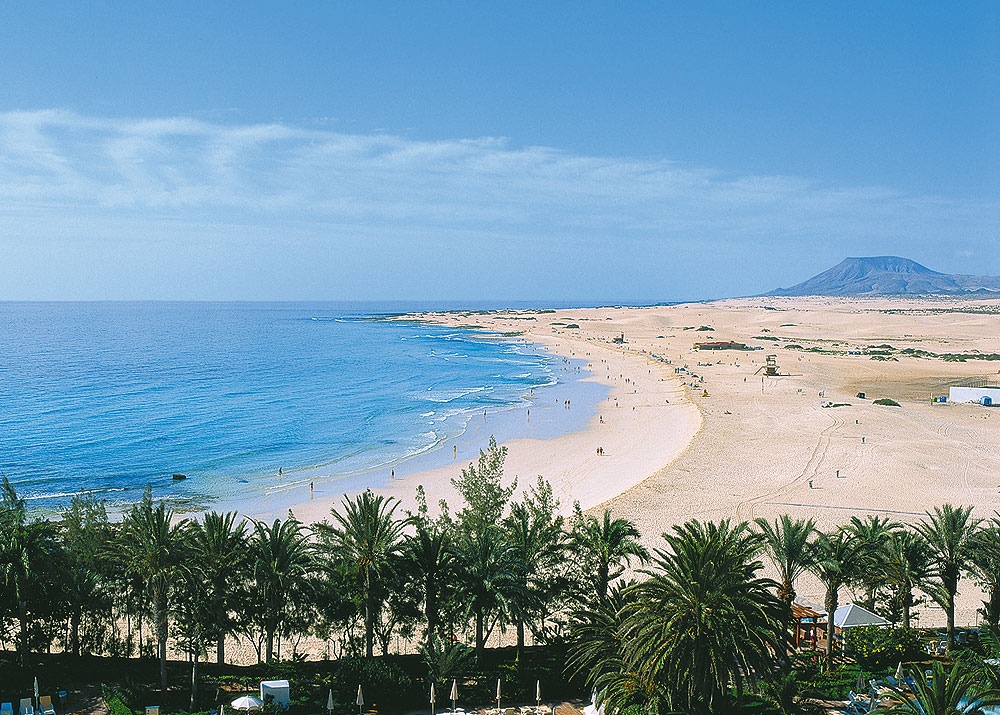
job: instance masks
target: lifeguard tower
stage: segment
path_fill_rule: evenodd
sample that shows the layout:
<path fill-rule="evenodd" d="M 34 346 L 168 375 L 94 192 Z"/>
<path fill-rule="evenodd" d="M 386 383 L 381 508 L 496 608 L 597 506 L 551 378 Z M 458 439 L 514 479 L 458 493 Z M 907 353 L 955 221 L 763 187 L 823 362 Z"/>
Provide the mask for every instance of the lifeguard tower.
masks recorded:
<path fill-rule="evenodd" d="M 765 376 L 780 376 L 779 370 L 776 360 L 776 355 L 766 355 L 765 364 L 760 367 L 754 374 L 756 374 L 763 370 Z"/>

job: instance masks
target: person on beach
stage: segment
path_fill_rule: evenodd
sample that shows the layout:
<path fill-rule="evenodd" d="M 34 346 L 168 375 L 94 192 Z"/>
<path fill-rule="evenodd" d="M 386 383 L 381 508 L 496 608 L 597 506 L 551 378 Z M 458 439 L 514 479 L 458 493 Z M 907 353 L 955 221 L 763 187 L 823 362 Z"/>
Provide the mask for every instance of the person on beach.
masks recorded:
<path fill-rule="evenodd" d="M 282 467 L 279 467 L 278 474 L 280 479 L 281 476 L 282 478 Z"/>
<path fill-rule="evenodd" d="M 314 482 L 310 481 L 310 499 L 312 500 L 314 497 Z"/>

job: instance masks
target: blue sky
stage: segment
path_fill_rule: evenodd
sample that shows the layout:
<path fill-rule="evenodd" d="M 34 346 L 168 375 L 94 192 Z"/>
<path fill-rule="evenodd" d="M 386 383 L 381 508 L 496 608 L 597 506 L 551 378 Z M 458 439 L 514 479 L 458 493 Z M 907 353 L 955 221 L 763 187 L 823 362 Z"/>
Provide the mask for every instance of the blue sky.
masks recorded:
<path fill-rule="evenodd" d="M 1000 273 L 1000 4 L 984 3 L 663 3 L 23 3 L 0 4 L 0 299 L 393 299 L 657 301 L 755 293 L 793 284 L 851 255 L 900 254 L 947 272 Z"/>

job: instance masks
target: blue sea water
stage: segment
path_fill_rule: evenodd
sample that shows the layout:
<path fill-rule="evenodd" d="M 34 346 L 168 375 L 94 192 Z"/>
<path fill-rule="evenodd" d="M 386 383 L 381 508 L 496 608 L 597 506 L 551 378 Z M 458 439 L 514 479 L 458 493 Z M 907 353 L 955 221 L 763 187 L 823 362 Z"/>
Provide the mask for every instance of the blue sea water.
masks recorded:
<path fill-rule="evenodd" d="M 492 432 L 501 440 L 524 435 L 546 437 L 583 427 L 607 388 L 582 380 L 581 362 L 566 360 L 521 340 L 408 322 L 372 321 L 373 315 L 449 306 L 303 303 L 0 303 L 0 470 L 29 502 L 43 511 L 57 510 L 80 490 L 97 494 L 113 509 L 135 501 L 148 483 L 156 495 L 188 510 L 237 505 L 272 509 L 306 500 L 310 481 L 322 495 L 386 482 L 391 468 L 399 474 L 446 459 L 471 457 Z M 572 399 L 574 410 L 560 409 L 564 399 Z M 172 473 L 185 473 L 187 480 L 173 481 Z M 521 416 L 532 409 L 530 423 Z"/>

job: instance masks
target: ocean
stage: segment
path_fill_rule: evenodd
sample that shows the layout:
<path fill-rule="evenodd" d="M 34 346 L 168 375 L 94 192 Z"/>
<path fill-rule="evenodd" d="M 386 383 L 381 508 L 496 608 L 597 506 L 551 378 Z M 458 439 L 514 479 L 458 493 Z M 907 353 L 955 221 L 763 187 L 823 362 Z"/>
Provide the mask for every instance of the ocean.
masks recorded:
<path fill-rule="evenodd" d="M 39 513 L 56 513 L 77 492 L 94 493 L 116 512 L 138 499 L 146 485 L 181 511 L 227 508 L 270 512 L 306 500 L 310 481 L 320 496 L 386 484 L 392 469 L 399 475 L 461 459 L 471 459 L 492 433 L 501 441 L 521 436 L 548 437 L 584 428 L 608 388 L 584 379 L 583 361 L 564 359 L 522 339 L 406 322 L 372 320 L 387 314 L 456 306 L 419 304 L 241 303 L 0 303 L 0 470 Z"/>

